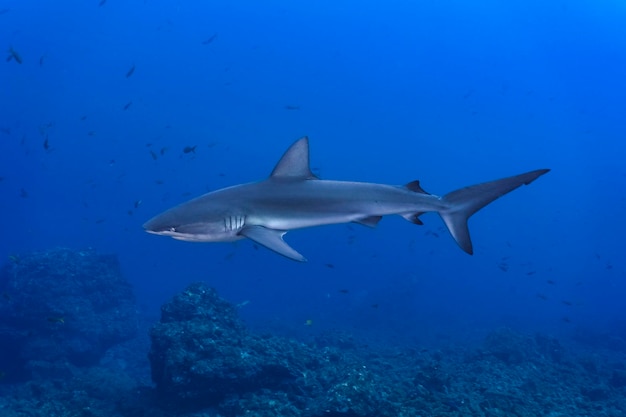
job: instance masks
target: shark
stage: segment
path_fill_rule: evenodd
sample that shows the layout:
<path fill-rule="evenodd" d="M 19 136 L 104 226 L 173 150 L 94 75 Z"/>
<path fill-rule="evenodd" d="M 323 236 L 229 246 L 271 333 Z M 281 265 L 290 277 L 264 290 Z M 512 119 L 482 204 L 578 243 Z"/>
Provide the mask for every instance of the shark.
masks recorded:
<path fill-rule="evenodd" d="M 462 188 L 441 196 L 434 195 L 425 191 L 417 180 L 401 186 L 375 183 L 325 180 L 320 179 L 310 170 L 309 141 L 305 136 L 291 145 L 279 160 L 268 178 L 260 181 L 236 185 L 210 192 L 174 207 L 152 218 L 143 225 L 144 230 L 153 234 L 167 236 L 180 240 L 195 242 L 230 242 L 242 239 L 248 239 L 292 260 L 303 262 L 307 259 L 286 243 L 283 238 L 288 231 L 311 227 L 352 222 L 375 228 L 384 215 L 398 215 L 416 225 L 422 225 L 421 215 L 427 212 L 437 212 L 442 219 L 451 235 L 461 249 L 469 254 L 474 254 L 468 227 L 468 219 L 479 210 L 493 201 L 523 185 L 528 185 L 550 169 L 538 169 L 521 174 Z"/>

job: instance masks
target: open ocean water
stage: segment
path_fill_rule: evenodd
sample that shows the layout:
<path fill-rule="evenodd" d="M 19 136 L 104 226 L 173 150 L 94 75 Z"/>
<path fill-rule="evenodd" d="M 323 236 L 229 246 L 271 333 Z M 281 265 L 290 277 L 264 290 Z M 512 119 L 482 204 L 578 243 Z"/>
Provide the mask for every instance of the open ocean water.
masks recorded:
<path fill-rule="evenodd" d="M 503 1 L 284 1 L 68 0 L 64 1 L 0 0 L 0 147 L 0 416 L 469 416 L 626 416 L 626 274 L 624 238 L 626 229 L 626 3 L 617 0 Z M 402 185 L 417 179 L 425 191 L 439 196 L 463 187 L 546 167 L 552 172 L 488 205 L 469 220 L 474 256 L 461 251 L 436 213 L 424 213 L 420 227 L 397 216 L 386 216 L 374 230 L 354 223 L 293 230 L 284 239 L 309 261 L 296 263 L 246 239 L 231 243 L 190 243 L 145 233 L 142 225 L 154 215 L 209 191 L 267 178 L 285 150 L 303 135 L 309 137 L 311 170 L 322 179 Z"/>

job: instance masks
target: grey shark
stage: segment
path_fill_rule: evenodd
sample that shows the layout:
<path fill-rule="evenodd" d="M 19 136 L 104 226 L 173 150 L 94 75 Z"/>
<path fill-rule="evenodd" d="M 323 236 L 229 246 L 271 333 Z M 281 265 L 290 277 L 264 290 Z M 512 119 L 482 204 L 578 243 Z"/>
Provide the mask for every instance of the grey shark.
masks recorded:
<path fill-rule="evenodd" d="M 384 215 L 398 215 L 415 224 L 421 225 L 420 215 L 426 212 L 438 212 L 452 236 L 460 247 L 469 254 L 473 253 L 467 222 L 470 216 L 499 197 L 521 186 L 530 183 L 550 170 L 541 169 L 456 190 L 441 197 L 430 194 L 423 190 L 418 180 L 402 186 L 372 183 L 320 180 L 312 173 L 309 164 L 309 140 L 306 136 L 295 142 L 283 155 L 268 178 L 262 181 L 238 185 L 211 192 L 172 208 L 146 222 L 143 226 L 147 232 L 186 241 L 201 242 L 227 242 L 247 238 L 288 258 L 298 261 L 307 261 L 304 257 L 285 242 L 282 237 L 290 230 L 316 226 L 354 222 L 374 228 Z"/>

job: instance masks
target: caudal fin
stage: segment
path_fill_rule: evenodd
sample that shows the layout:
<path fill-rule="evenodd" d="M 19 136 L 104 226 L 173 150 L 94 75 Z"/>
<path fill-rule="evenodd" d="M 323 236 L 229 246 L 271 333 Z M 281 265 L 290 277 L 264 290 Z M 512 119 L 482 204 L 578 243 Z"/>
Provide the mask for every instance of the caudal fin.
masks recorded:
<path fill-rule="evenodd" d="M 467 222 L 470 216 L 488 204 L 505 194 L 523 185 L 527 185 L 545 173 L 549 172 L 549 169 L 541 169 L 510 177 L 471 186 L 460 189 L 447 194 L 440 199 L 447 204 L 447 208 L 439 212 L 449 231 L 459 245 L 466 253 L 473 254 L 473 249 L 469 233 Z"/>

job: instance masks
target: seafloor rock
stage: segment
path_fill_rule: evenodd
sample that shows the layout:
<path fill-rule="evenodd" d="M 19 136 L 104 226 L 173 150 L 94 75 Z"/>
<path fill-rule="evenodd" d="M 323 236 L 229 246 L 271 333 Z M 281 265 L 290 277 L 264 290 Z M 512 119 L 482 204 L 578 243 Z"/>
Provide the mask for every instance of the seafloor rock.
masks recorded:
<path fill-rule="evenodd" d="M 109 348 L 136 335 L 137 325 L 135 302 L 131 287 L 121 274 L 116 256 L 98 254 L 92 250 L 76 251 L 66 248 L 11 257 L 12 262 L 4 267 L 0 272 L 0 344 L 2 348 L 0 367 L 8 379 L 23 379 L 34 375 L 59 377 L 69 365 L 82 366 L 96 363 Z"/>
<path fill-rule="evenodd" d="M 420 348 L 379 350 L 363 346 L 343 332 L 331 332 L 309 346 L 286 338 L 257 335 L 248 332 L 237 316 L 235 307 L 218 297 L 215 291 L 203 284 L 193 284 L 162 308 L 162 319 L 151 331 L 152 347 L 149 356 L 162 412 L 192 416 L 205 415 L 225 417 L 253 416 L 258 417 L 378 417 L 421 416 L 575 416 L 602 415 L 613 417 L 622 416 L 626 410 L 622 369 L 597 359 L 593 369 L 575 361 L 556 339 L 543 335 L 529 336 L 505 329 L 490 333 L 480 350 L 456 347 L 432 351 Z"/>
<path fill-rule="evenodd" d="M 394 415 L 380 412 L 394 409 L 384 401 L 380 388 L 381 380 L 349 355 L 330 347 L 314 348 L 286 338 L 250 334 L 238 318 L 234 307 L 219 297 L 213 289 L 200 283 L 190 286 L 162 308 L 162 319 L 151 331 L 152 346 L 149 356 L 152 368 L 152 376 L 163 405 L 169 408 L 197 410 L 207 407 L 216 407 L 227 416 L 245 415 L 255 410 L 256 415 L 291 415 L 314 416 L 321 415 L 371 416 Z"/>
<path fill-rule="evenodd" d="M 487 335 L 484 342 L 485 351 L 482 353 L 491 355 L 510 365 L 519 364 L 531 360 L 549 359 L 554 362 L 559 362 L 563 359 L 565 351 L 557 339 L 541 334 L 537 334 L 533 337 L 515 332 L 507 328 L 502 328 Z"/>
<path fill-rule="evenodd" d="M 193 284 L 163 307 L 161 322 L 155 325 L 151 332 L 152 346 L 149 356 L 152 368 L 152 376 L 163 399 L 167 402 L 192 408 L 218 404 L 229 395 L 264 389 L 277 389 L 294 380 L 299 364 L 288 359 L 295 357 L 306 358 L 309 354 L 305 346 L 297 343 L 287 343 L 276 338 L 250 335 L 238 318 L 235 307 L 218 297 L 215 291 L 203 284 Z"/>

